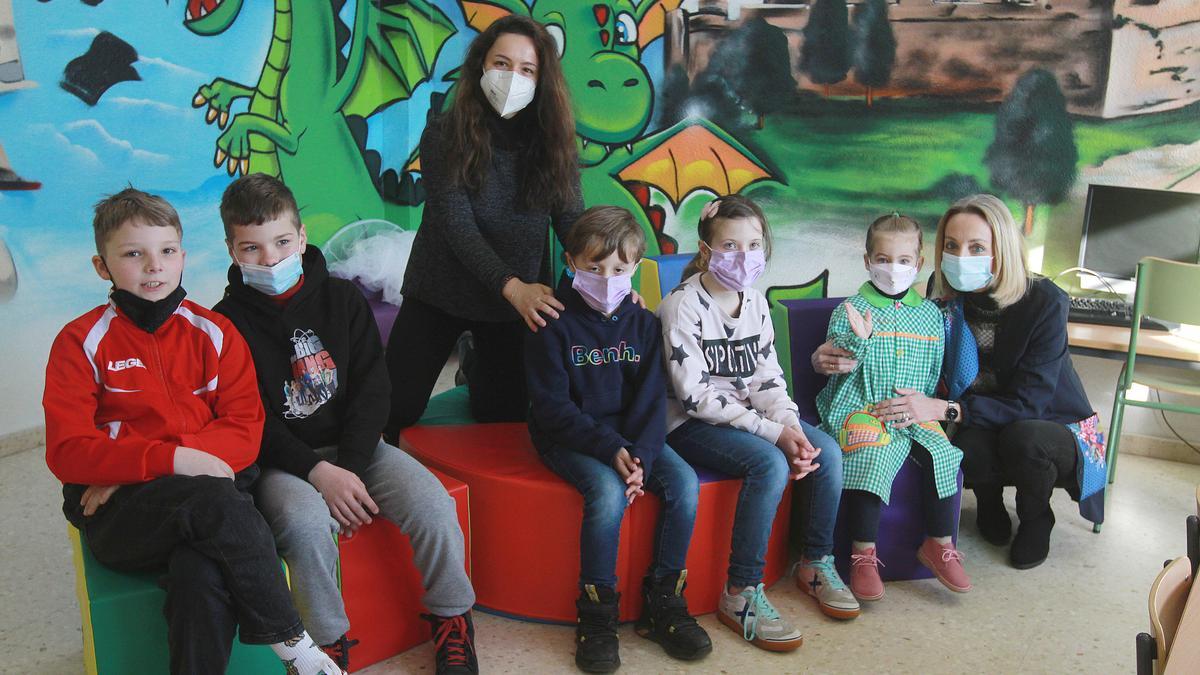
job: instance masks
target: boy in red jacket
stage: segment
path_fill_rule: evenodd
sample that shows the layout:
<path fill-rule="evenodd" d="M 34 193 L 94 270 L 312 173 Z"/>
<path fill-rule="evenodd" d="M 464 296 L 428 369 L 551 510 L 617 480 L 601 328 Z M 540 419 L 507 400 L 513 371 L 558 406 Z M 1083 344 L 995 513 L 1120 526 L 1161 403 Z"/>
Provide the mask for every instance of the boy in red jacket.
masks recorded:
<path fill-rule="evenodd" d="M 44 395 L 47 465 L 64 484 L 64 511 L 98 561 L 122 572 L 166 567 L 168 638 L 172 673 L 219 673 L 225 670 L 236 628 L 245 644 L 269 644 L 291 673 L 332 675 L 343 672 L 310 640 L 291 601 L 270 533 L 247 490 L 259 472 L 255 466 L 264 420 L 252 361 L 244 340 L 224 317 L 184 299 L 182 233 L 178 214 L 164 199 L 129 188 L 98 202 L 93 222 L 98 254 L 91 259 L 99 277 L 113 283 L 109 301 L 67 324 L 51 346 Z"/>

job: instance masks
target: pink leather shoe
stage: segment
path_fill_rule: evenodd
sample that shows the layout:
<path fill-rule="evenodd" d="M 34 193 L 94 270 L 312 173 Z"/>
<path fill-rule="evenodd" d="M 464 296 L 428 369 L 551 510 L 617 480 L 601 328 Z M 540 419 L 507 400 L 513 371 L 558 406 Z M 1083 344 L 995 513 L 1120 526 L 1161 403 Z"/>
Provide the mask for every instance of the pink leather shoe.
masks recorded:
<path fill-rule="evenodd" d="M 855 597 L 863 601 L 873 601 L 881 599 L 884 595 L 884 586 L 877 567 L 883 565 L 876 555 L 877 551 L 875 546 L 863 549 L 853 549 L 851 556 L 852 565 L 850 576 L 850 588 Z"/>
<path fill-rule="evenodd" d="M 926 538 L 917 553 L 918 561 L 931 570 L 941 583 L 952 591 L 963 593 L 970 591 L 972 587 L 971 581 L 962 564 L 963 556 L 955 547 L 953 543 L 941 544 L 931 538 Z"/>

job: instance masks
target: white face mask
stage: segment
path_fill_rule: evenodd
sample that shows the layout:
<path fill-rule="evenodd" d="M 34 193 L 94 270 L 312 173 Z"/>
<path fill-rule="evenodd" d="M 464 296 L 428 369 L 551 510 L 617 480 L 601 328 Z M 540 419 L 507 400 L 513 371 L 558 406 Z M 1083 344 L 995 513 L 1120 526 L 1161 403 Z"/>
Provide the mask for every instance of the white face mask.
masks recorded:
<path fill-rule="evenodd" d="M 887 264 L 869 264 L 870 279 L 879 290 L 885 294 L 894 296 L 907 291 L 915 281 L 918 271 L 917 267 L 895 263 Z"/>
<path fill-rule="evenodd" d="M 536 89 L 536 81 L 513 71 L 491 69 L 485 71 L 480 80 L 481 89 L 489 102 L 501 117 L 509 119 L 526 107 L 533 99 Z"/>

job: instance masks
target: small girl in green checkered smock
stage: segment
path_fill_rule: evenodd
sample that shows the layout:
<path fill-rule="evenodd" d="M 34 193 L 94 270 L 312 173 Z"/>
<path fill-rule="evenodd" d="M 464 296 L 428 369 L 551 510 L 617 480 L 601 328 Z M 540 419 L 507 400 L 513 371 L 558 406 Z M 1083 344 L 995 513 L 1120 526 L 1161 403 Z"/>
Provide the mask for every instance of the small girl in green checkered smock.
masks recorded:
<path fill-rule="evenodd" d="M 858 364 L 848 373 L 833 375 L 816 400 L 823 429 L 836 438 L 843 451 L 845 512 L 853 542 L 850 588 L 859 600 L 879 600 L 884 593 L 875 546 L 882 504 L 888 501 L 893 480 L 910 455 L 922 469 L 922 501 L 926 538 L 916 555 L 951 591 L 966 592 L 972 587 L 951 537 L 958 514 L 953 504 L 962 452 L 950 443 L 938 422 L 886 424 L 873 415 L 873 405 L 887 398 L 916 391 L 933 396 L 942 366 L 944 325 L 941 309 L 911 288 L 923 263 L 921 228 L 913 219 L 895 213 L 876 219 L 868 229 L 864 260 L 871 279 L 860 287 L 859 292 L 833 311 L 827 335 L 834 345 L 849 352 Z"/>

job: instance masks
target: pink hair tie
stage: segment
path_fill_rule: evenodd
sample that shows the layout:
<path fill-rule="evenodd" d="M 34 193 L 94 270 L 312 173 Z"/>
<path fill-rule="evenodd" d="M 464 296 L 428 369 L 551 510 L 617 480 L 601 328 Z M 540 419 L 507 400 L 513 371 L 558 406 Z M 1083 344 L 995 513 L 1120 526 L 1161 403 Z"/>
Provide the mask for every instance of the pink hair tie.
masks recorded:
<path fill-rule="evenodd" d="M 720 199 L 714 199 L 705 205 L 702 210 L 701 218 L 705 220 L 715 217 L 718 211 L 720 203 Z"/>

